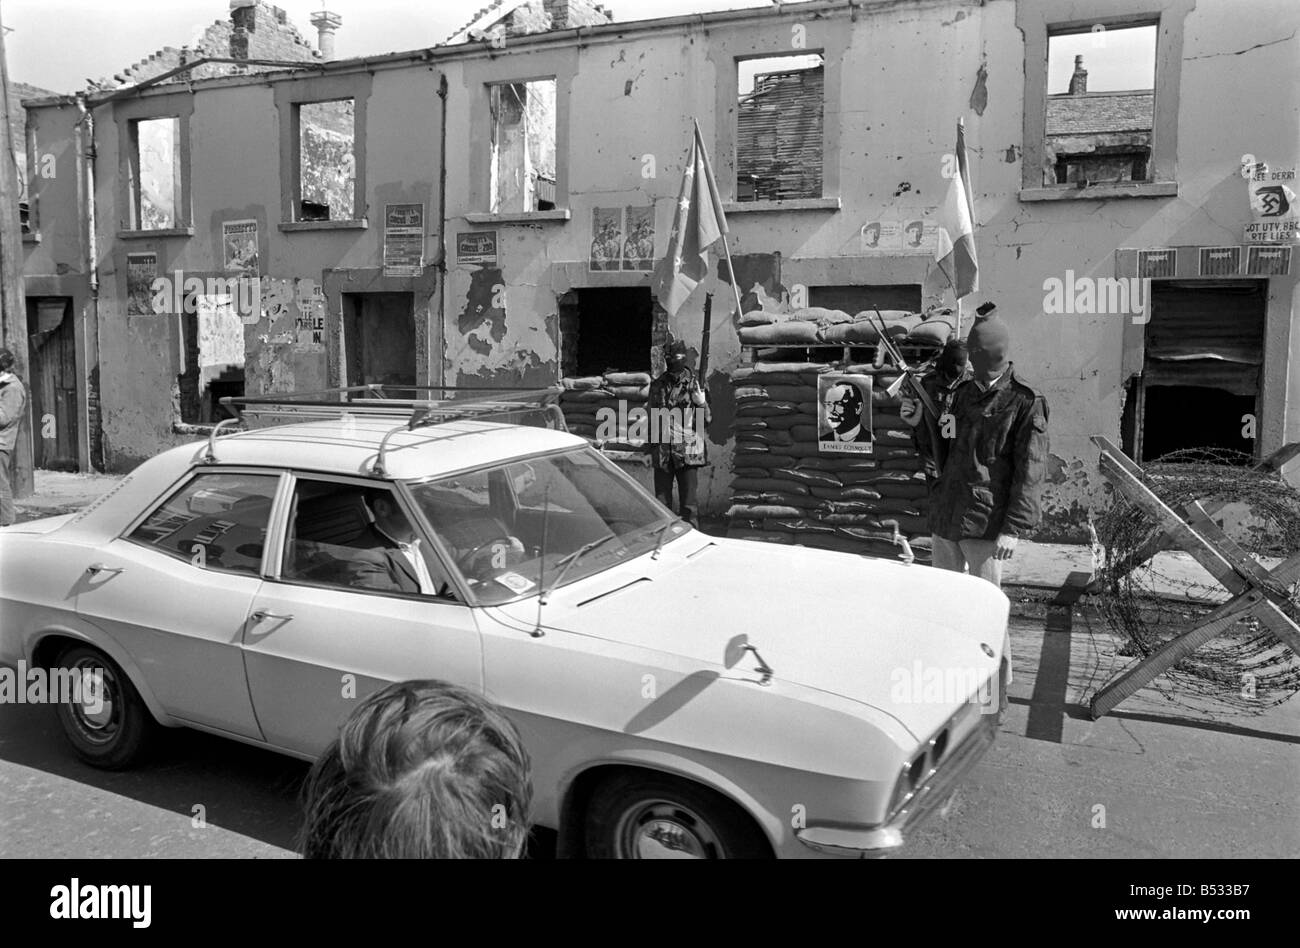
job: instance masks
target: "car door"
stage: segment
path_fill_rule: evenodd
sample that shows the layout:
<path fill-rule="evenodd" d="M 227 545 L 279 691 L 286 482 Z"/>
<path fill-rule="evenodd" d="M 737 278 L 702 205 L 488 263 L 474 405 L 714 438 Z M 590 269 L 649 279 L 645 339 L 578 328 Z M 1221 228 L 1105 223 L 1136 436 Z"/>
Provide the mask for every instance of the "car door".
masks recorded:
<path fill-rule="evenodd" d="M 122 534 L 99 550 L 85 576 L 76 600 L 76 611 L 111 635 L 134 659 L 162 707 L 175 718 L 249 738 L 261 737 L 248 693 L 242 651 L 244 627 L 255 593 L 261 584 L 260 573 L 270 512 L 283 475 L 256 469 L 199 470 Z"/>
<path fill-rule="evenodd" d="M 482 691 L 481 646 L 474 613 L 449 586 L 451 578 L 434 551 L 422 549 L 435 589 L 414 592 L 374 581 L 374 569 L 362 573 L 357 566 L 401 555 L 390 550 L 375 551 L 374 543 L 384 535 L 376 529 L 372 508 L 380 495 L 397 504 L 410 526 L 409 510 L 391 486 L 371 479 L 301 475 L 293 478 L 272 543 L 277 552 L 262 588 L 257 592 L 243 640 L 250 694 L 266 740 L 298 755 L 317 756 L 336 735 L 343 720 L 366 696 L 391 681 L 435 678 Z"/>

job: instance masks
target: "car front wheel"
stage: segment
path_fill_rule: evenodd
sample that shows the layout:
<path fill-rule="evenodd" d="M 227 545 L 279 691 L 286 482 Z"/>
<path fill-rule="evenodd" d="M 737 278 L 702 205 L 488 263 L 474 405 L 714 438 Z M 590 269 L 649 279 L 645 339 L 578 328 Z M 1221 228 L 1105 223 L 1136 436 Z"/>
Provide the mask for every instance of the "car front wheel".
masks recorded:
<path fill-rule="evenodd" d="M 624 773 L 605 781 L 595 789 L 586 813 L 584 838 L 587 858 L 646 858 L 705 859 L 770 858 L 771 852 L 757 827 L 735 803 L 708 789 L 685 781 L 649 773 Z"/>
<path fill-rule="evenodd" d="M 59 655 L 57 667 L 74 673 L 80 688 L 57 705 L 60 723 L 77 756 L 90 765 L 104 769 L 121 769 L 131 766 L 145 755 L 159 727 L 132 683 L 114 662 L 96 648 L 73 644 Z"/>

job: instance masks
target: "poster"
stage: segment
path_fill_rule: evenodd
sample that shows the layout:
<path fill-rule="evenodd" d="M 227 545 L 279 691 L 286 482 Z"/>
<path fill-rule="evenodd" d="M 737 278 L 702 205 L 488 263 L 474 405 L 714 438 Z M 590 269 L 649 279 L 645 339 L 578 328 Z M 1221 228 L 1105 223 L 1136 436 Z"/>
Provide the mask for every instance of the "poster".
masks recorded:
<path fill-rule="evenodd" d="M 127 295 L 126 316 L 154 315 L 152 285 L 157 275 L 158 260 L 156 252 L 127 253 Z"/>
<path fill-rule="evenodd" d="M 626 206 L 623 231 L 626 235 L 623 246 L 622 269 L 630 271 L 650 271 L 654 270 L 655 234 L 654 206 L 641 207 Z"/>
<path fill-rule="evenodd" d="M 475 264 L 489 266 L 498 266 L 497 249 L 497 231 L 477 231 L 457 234 L 456 241 L 456 260 L 458 264 Z"/>
<path fill-rule="evenodd" d="M 621 265 L 623 237 L 622 208 L 592 208 L 592 238 L 590 252 L 590 271 L 618 271 Z"/>
<path fill-rule="evenodd" d="M 903 242 L 902 222 L 898 220 L 878 220 L 869 222 L 861 228 L 861 248 L 864 253 L 896 253 L 902 250 Z"/>
<path fill-rule="evenodd" d="M 424 204 L 385 204 L 383 275 L 390 277 L 413 277 L 422 275 L 424 264 Z"/>
<path fill-rule="evenodd" d="M 258 236 L 258 225 L 256 220 L 236 220 L 222 222 L 224 257 L 224 269 L 229 272 L 253 276 L 260 275 Z"/>
<path fill-rule="evenodd" d="M 921 219 L 915 219 L 904 222 L 902 226 L 902 250 L 906 252 L 921 252 L 933 254 L 937 248 L 937 222 Z"/>
<path fill-rule="evenodd" d="M 1297 168 L 1270 170 L 1266 164 L 1257 164 L 1249 177 L 1250 206 L 1255 220 L 1244 227 L 1244 242 L 1249 244 L 1270 243 L 1290 243 L 1300 240 L 1300 200 L 1295 192 L 1297 176 Z"/>
<path fill-rule="evenodd" d="M 871 419 L 872 376 L 836 373 L 824 373 L 818 376 L 818 425 L 820 453 L 872 454 L 874 446 Z"/>

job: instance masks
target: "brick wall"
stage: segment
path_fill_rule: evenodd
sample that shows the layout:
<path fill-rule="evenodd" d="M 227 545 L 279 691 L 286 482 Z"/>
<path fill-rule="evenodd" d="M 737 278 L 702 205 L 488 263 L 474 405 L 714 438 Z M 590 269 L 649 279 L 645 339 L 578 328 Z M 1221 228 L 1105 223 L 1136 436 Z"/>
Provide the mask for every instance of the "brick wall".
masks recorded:
<path fill-rule="evenodd" d="M 603 4 L 591 2 L 591 0 L 544 0 L 545 9 L 550 13 L 554 29 L 569 29 L 579 26 L 599 25 L 613 21 L 613 12 L 606 9 Z"/>

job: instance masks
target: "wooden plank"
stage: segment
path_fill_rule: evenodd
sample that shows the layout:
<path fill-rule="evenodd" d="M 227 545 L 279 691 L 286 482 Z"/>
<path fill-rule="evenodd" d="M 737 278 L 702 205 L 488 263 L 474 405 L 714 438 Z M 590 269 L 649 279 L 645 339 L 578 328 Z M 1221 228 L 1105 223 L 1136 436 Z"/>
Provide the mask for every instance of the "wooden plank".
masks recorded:
<path fill-rule="evenodd" d="M 1300 656 L 1300 626 L 1280 608 L 1278 604 L 1271 600 L 1265 600 L 1257 615 L 1261 622 L 1285 645 L 1290 648 L 1296 656 Z"/>
<path fill-rule="evenodd" d="M 1265 607 L 1274 606 L 1260 594 L 1253 592 L 1229 602 L 1212 612 L 1198 625 L 1168 642 L 1139 662 L 1097 693 L 1090 702 L 1091 718 L 1095 720 L 1104 715 L 1167 670 L 1208 642 L 1220 635 L 1236 622 L 1250 614 L 1262 618 Z"/>

